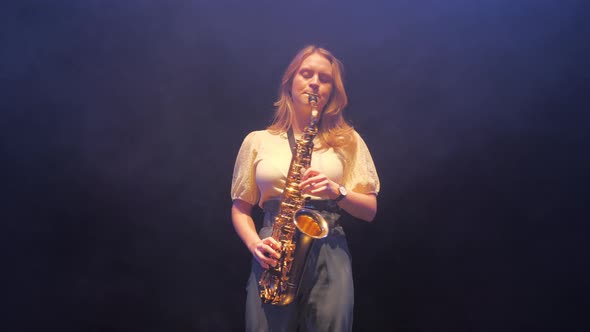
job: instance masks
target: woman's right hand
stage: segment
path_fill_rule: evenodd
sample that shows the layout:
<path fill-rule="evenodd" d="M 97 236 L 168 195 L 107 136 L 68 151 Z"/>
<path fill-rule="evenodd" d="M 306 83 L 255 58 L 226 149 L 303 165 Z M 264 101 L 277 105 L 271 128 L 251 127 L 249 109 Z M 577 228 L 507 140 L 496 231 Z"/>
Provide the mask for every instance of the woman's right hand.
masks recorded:
<path fill-rule="evenodd" d="M 257 261 L 264 269 L 268 269 L 270 265 L 274 267 L 277 264 L 280 257 L 280 252 L 281 244 L 272 237 L 267 237 L 253 244 L 250 249 L 254 257 Z"/>

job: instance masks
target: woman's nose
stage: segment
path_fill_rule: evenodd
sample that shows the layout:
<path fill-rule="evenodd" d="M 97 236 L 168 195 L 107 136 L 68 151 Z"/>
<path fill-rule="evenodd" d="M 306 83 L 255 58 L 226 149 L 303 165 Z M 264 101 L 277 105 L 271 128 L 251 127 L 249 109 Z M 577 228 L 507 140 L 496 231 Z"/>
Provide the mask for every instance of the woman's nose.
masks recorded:
<path fill-rule="evenodd" d="M 311 88 L 317 91 L 319 88 L 319 78 L 318 80 L 317 76 L 315 76 L 311 78 L 309 85 Z"/>

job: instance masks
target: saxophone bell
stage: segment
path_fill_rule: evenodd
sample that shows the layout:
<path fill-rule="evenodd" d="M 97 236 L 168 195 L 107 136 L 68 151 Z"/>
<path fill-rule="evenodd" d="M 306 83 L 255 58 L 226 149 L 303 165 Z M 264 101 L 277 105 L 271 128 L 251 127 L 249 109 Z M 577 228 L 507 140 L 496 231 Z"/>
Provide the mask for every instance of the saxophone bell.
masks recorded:
<path fill-rule="evenodd" d="M 309 209 L 305 208 L 301 208 L 294 213 L 293 220 L 299 231 L 308 236 L 314 239 L 319 239 L 323 238 L 327 236 L 329 231 L 329 226 L 327 222 L 320 213 L 314 210 Z"/>

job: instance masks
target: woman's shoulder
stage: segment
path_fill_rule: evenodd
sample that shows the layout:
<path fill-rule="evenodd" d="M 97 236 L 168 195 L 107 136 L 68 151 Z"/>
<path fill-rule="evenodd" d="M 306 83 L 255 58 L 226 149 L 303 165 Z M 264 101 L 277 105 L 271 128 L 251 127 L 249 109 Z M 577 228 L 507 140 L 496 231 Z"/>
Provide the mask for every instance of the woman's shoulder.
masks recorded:
<path fill-rule="evenodd" d="M 367 145 L 361 134 L 356 129 L 352 128 L 351 127 L 351 131 L 349 133 L 349 140 L 347 145 L 346 143 L 345 151 L 347 151 L 350 153 L 356 153 L 360 150 L 368 149 Z"/>
<path fill-rule="evenodd" d="M 359 143 L 365 144 L 365 142 L 362 135 L 355 129 L 352 130 L 353 139 L 355 142 L 356 143 L 361 142 Z"/>
<path fill-rule="evenodd" d="M 349 149 L 354 149 L 360 140 L 361 141 L 362 141 L 362 137 L 356 129 L 352 127 L 351 126 L 347 132 L 346 131 L 345 142 L 346 142 L 345 146 Z"/>

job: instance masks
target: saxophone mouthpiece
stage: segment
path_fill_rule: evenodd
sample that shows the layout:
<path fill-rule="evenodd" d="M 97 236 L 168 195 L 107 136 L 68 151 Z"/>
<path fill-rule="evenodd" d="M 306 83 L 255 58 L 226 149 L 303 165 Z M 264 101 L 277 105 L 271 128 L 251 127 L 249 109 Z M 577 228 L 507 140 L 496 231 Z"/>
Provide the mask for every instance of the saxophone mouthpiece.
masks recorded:
<path fill-rule="evenodd" d="M 308 100 L 309 104 L 313 105 L 317 103 L 319 95 L 311 93 L 307 93 L 308 95 Z"/>

